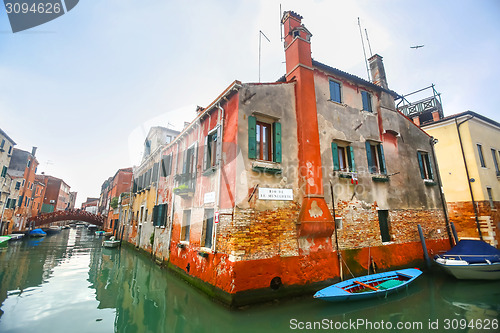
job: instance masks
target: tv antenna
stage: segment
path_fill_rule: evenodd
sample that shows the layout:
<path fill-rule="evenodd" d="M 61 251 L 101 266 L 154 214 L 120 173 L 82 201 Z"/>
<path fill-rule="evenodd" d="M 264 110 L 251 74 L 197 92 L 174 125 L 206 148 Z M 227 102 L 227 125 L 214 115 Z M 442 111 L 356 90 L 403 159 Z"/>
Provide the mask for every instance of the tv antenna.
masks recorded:
<path fill-rule="evenodd" d="M 258 81 L 260 84 L 261 80 L 261 37 L 264 36 L 269 43 L 270 41 L 268 37 L 260 30 L 259 31 L 259 81 Z"/>
<path fill-rule="evenodd" d="M 360 34 L 362 45 L 364 56 L 365 62 L 368 78 L 369 81 L 371 81 L 370 76 L 370 74 L 367 60 L 365 48 L 363 38 L 361 26 L 359 16 L 358 18 L 358 23 Z"/>

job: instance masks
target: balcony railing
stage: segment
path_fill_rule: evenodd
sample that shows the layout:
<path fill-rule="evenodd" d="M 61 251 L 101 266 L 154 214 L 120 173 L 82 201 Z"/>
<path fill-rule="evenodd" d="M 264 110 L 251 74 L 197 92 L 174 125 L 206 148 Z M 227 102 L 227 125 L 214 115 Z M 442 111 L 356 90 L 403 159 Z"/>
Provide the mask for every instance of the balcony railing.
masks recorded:
<path fill-rule="evenodd" d="M 406 95 L 400 97 L 401 99 L 396 108 L 406 116 L 411 118 L 414 116 L 419 115 L 425 113 L 431 113 L 435 111 L 439 111 L 440 117 L 443 117 L 443 110 L 440 95 L 435 89 L 434 85 L 424 88 Z M 408 101 L 407 97 L 411 95 L 425 91 L 428 89 L 432 89 L 432 96 L 413 102 Z"/>

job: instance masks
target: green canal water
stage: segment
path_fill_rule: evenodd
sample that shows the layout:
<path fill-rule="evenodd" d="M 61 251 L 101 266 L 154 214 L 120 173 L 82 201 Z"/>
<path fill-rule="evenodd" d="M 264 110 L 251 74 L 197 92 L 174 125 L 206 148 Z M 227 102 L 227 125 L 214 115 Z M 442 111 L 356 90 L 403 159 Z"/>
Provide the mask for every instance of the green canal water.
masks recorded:
<path fill-rule="evenodd" d="M 178 278 L 155 265 L 150 259 L 130 248 L 104 249 L 98 237 L 87 233 L 85 229 L 70 229 L 53 236 L 12 242 L 5 248 L 0 249 L 0 332 L 93 332 L 279 332 L 302 331 L 363 332 L 500 332 L 498 321 L 500 317 L 500 282 L 484 282 L 458 281 L 438 271 L 426 272 L 405 291 L 384 299 L 340 304 L 326 303 L 306 297 L 236 310 L 230 310 L 211 301 Z"/>

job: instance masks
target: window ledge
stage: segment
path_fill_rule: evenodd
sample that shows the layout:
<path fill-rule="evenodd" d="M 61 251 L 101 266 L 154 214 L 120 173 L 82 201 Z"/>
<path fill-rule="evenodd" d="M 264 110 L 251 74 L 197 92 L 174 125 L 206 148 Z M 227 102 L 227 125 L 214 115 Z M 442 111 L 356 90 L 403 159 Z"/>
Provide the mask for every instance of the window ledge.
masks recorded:
<path fill-rule="evenodd" d="M 217 169 L 216 165 L 211 167 L 203 171 L 202 174 L 204 176 L 209 176 L 213 174 L 214 174 Z"/>
<path fill-rule="evenodd" d="M 261 161 L 254 161 L 252 164 L 252 170 L 258 172 L 263 172 L 275 174 L 281 174 L 282 172 L 282 168 L 280 164 L 275 162 Z"/>
<path fill-rule="evenodd" d="M 347 104 L 341 102 L 337 102 L 331 99 L 328 99 L 328 101 L 335 104 L 340 106 L 347 107 Z"/>
<path fill-rule="evenodd" d="M 424 184 L 427 186 L 436 186 L 437 184 L 434 180 L 430 179 L 424 179 Z"/>
<path fill-rule="evenodd" d="M 376 182 L 389 182 L 389 176 L 382 174 L 375 174 L 377 175 L 372 175 L 372 180 Z"/>
<path fill-rule="evenodd" d="M 209 254 L 213 253 L 212 252 L 211 249 L 202 247 L 198 251 L 198 255 L 202 257 L 207 258 Z"/>
<path fill-rule="evenodd" d="M 339 178 L 341 178 L 352 179 L 353 175 L 353 172 L 343 171 L 337 171 L 337 174 Z"/>

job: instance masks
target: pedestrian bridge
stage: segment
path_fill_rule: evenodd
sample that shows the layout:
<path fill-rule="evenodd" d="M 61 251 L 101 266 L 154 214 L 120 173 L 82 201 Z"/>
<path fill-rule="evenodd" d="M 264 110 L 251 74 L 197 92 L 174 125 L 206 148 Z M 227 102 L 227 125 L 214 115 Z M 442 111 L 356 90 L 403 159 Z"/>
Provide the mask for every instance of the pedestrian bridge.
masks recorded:
<path fill-rule="evenodd" d="M 82 221 L 97 225 L 102 226 L 104 222 L 104 216 L 94 214 L 83 210 L 77 209 L 70 209 L 72 210 L 56 211 L 51 213 L 47 213 L 35 216 L 28 219 L 28 225 L 33 224 L 34 227 L 38 227 L 47 225 L 54 222 L 63 221 Z"/>

